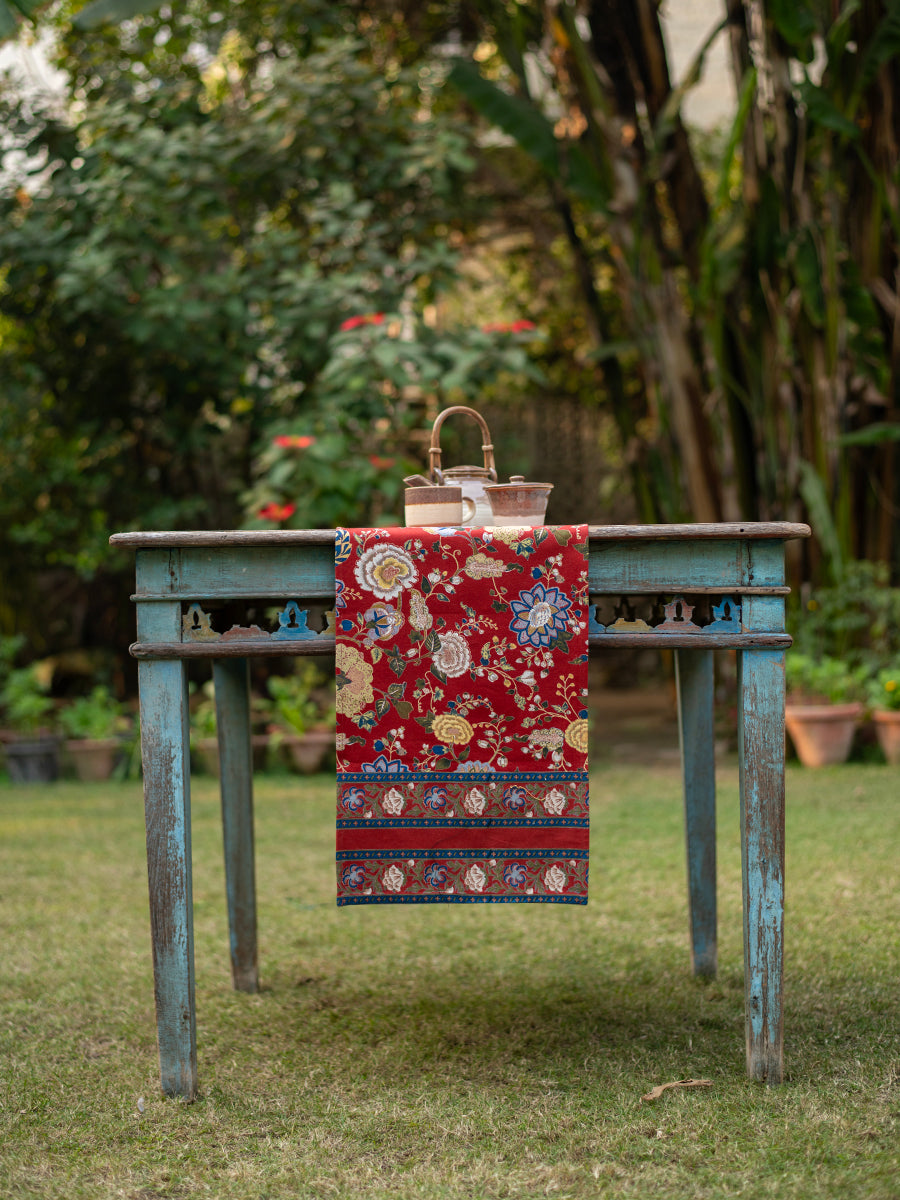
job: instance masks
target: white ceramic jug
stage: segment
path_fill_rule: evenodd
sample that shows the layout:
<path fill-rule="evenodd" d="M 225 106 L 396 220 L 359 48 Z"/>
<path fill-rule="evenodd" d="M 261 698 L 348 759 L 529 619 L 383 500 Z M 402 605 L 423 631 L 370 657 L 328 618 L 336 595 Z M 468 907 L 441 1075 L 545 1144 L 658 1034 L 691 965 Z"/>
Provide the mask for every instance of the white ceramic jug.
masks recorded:
<path fill-rule="evenodd" d="M 429 451 L 429 464 L 433 483 L 460 486 L 464 503 L 463 526 L 488 526 L 493 524 L 492 508 L 485 489 L 485 484 L 496 482 L 497 478 L 490 432 L 484 418 L 475 410 L 465 406 L 451 406 L 440 413 L 434 422 Z M 484 466 L 462 465 L 441 470 L 440 429 L 445 419 L 452 414 L 463 414 L 475 420 L 482 431 Z M 465 504 L 466 499 L 470 501 L 470 505 Z"/>

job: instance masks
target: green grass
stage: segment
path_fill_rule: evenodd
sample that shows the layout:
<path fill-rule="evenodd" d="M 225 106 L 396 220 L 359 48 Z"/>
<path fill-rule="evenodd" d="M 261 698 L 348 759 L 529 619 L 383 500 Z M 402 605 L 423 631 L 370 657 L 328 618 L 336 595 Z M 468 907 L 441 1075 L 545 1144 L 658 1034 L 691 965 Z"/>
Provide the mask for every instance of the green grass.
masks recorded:
<path fill-rule="evenodd" d="M 194 869 L 200 1098 L 192 1106 L 164 1099 L 158 1087 L 140 786 L 136 784 L 0 787 L 0 1197 L 339 1197 L 400 1200 L 416 1197 L 897 1197 L 900 1192 L 900 806 L 896 769 L 868 766 L 789 772 L 786 991 L 786 1084 L 777 1090 L 751 1083 L 744 1076 L 743 999 L 736 777 L 731 767 L 720 771 L 720 973 L 716 982 L 695 982 L 688 969 L 679 779 L 676 769 L 607 768 L 594 772 L 591 901 L 587 908 L 485 906 L 336 909 L 333 896 L 331 782 L 265 778 L 256 785 L 262 991 L 253 997 L 231 991 L 216 785 L 197 779 L 194 790 Z M 712 1088 L 668 1093 L 653 1105 L 639 1098 L 657 1083 L 691 1076 L 710 1078 Z"/>

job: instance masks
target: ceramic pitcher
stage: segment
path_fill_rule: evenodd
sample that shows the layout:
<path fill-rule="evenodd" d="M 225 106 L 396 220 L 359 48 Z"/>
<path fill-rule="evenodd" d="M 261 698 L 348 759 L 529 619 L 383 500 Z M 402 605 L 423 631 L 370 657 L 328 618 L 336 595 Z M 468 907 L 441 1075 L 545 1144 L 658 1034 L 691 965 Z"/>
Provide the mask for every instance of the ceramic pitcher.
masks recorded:
<path fill-rule="evenodd" d="M 431 478 L 438 485 L 455 485 L 461 488 L 464 503 L 463 526 L 484 526 L 493 524 L 491 504 L 485 491 L 485 485 L 497 481 L 491 437 L 487 424 L 482 416 L 475 410 L 465 406 L 451 406 L 441 412 L 436 419 L 433 426 L 429 451 L 429 463 Z M 441 469 L 440 429 L 446 418 L 455 414 L 462 414 L 476 421 L 482 433 L 483 466 L 464 465 Z M 466 499 L 472 504 L 465 504 Z"/>

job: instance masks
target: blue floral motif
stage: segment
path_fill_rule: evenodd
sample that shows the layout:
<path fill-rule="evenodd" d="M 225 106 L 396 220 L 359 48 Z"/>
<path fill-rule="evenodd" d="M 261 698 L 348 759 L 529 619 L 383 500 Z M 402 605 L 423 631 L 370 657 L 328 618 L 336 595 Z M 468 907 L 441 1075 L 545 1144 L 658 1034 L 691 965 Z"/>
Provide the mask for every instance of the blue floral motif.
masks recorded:
<path fill-rule="evenodd" d="M 403 775 L 408 773 L 407 769 L 399 760 L 388 760 L 384 754 L 380 754 L 370 763 L 361 764 L 361 771 L 366 775 L 385 774 L 392 776 Z"/>
<path fill-rule="evenodd" d="M 448 878 L 448 872 L 446 867 L 443 863 L 437 862 L 432 862 L 426 868 L 424 872 L 424 881 L 429 887 L 438 888 L 445 886 Z"/>
<path fill-rule="evenodd" d="M 349 557 L 352 551 L 352 543 L 349 531 L 345 529 L 337 529 L 335 541 L 335 563 L 340 564 L 346 561 Z"/>
<path fill-rule="evenodd" d="M 454 770 L 456 773 L 477 772 L 495 772 L 496 768 L 492 763 L 485 761 L 467 760 L 466 762 L 457 764 Z"/>
<path fill-rule="evenodd" d="M 381 603 L 377 603 L 364 613 L 364 620 L 366 628 L 366 638 L 370 641 L 388 639 L 394 636 L 402 625 L 402 618 L 393 606 Z"/>
<path fill-rule="evenodd" d="M 363 789 L 356 787 L 342 789 L 341 795 L 341 805 L 343 809 L 349 812 L 359 812 L 365 805 L 366 801 Z"/>
<path fill-rule="evenodd" d="M 423 799 L 423 803 L 428 807 L 432 809 L 437 810 L 444 808 L 447 802 L 447 792 L 445 787 L 437 785 L 429 788 L 424 792 Z"/>
<path fill-rule="evenodd" d="M 533 588 L 521 592 L 518 599 L 511 601 L 510 606 L 515 616 L 510 625 L 511 631 L 516 634 L 519 645 L 528 645 L 538 648 L 547 648 L 552 646 L 559 634 L 565 630 L 567 614 L 572 602 L 559 588 L 546 586 L 538 582 Z"/>
<path fill-rule="evenodd" d="M 336 612 L 345 607 L 347 602 L 344 596 L 345 585 L 343 580 L 335 580 L 335 610 Z"/>
<path fill-rule="evenodd" d="M 528 803 L 528 795 L 524 788 L 517 786 L 512 786 L 505 789 L 503 795 L 503 803 L 506 808 L 514 811 L 518 811 L 526 807 Z"/>
<path fill-rule="evenodd" d="M 504 881 L 507 886 L 518 888 L 524 886 L 527 879 L 527 872 L 524 864 L 517 861 L 512 861 L 507 864 L 504 870 Z"/>
<path fill-rule="evenodd" d="M 349 863 L 343 867 L 341 875 L 342 886 L 356 889 L 360 888 L 365 881 L 365 871 L 362 865 L 358 863 Z"/>

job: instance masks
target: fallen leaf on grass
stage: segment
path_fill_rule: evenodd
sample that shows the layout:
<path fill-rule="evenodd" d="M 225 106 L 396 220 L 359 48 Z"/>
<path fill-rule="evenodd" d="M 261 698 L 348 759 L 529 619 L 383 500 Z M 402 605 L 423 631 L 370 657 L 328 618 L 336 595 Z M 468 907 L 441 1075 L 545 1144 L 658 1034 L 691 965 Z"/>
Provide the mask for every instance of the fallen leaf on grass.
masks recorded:
<path fill-rule="evenodd" d="M 712 1086 L 712 1081 L 707 1079 L 687 1079 L 668 1082 L 656 1086 L 652 1090 L 641 1097 L 641 1102 L 651 1102 L 660 1098 L 664 1092 L 670 1089 L 681 1088 L 708 1087 Z"/>

